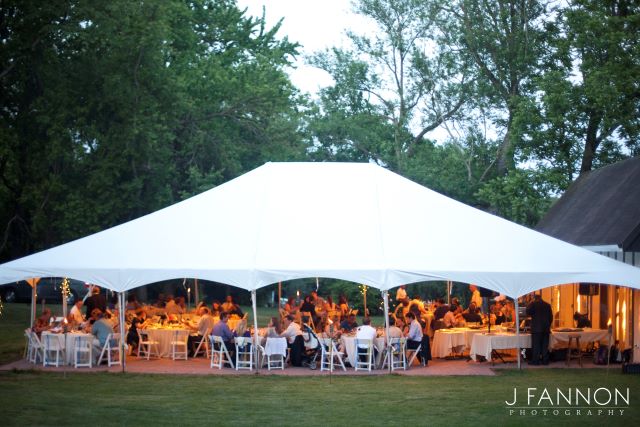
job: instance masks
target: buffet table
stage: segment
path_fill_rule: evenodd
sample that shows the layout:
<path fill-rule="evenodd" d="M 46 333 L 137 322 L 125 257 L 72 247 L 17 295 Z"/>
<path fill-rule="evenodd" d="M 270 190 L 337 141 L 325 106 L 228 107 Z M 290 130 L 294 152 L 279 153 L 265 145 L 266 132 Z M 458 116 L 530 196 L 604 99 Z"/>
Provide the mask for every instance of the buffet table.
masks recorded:
<path fill-rule="evenodd" d="M 487 361 L 491 360 L 493 350 L 511 349 L 518 348 L 531 348 L 531 334 L 520 334 L 519 337 L 514 333 L 508 333 L 500 332 L 491 334 L 485 333 L 474 335 L 471 346 L 470 357 L 475 361 L 477 356 L 481 356 L 485 357 Z"/>
<path fill-rule="evenodd" d="M 569 339 L 569 335 L 576 335 L 580 336 L 581 347 L 590 342 L 605 340 L 609 337 L 608 330 L 602 329 L 582 328 L 584 329 L 560 329 L 552 330 L 549 342 L 549 348 L 567 348 Z"/>

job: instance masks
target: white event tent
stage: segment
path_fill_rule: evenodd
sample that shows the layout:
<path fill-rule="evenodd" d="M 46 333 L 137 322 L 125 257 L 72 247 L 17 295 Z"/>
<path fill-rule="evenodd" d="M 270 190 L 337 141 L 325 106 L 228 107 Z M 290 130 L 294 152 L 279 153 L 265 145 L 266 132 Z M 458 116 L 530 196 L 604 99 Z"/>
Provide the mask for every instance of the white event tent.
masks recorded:
<path fill-rule="evenodd" d="M 161 280 L 190 277 L 229 284 L 251 291 L 255 311 L 255 290 L 279 281 L 307 277 L 339 278 L 381 289 L 386 303 L 387 290 L 402 284 L 433 280 L 450 280 L 476 284 L 514 298 L 553 284 L 584 282 L 606 283 L 640 288 L 640 269 L 590 252 L 455 201 L 376 165 L 361 163 L 268 163 L 220 186 L 151 214 L 75 241 L 0 265 L 0 279 L 5 282 L 37 277 L 68 277 L 93 283 L 121 292 Z"/>

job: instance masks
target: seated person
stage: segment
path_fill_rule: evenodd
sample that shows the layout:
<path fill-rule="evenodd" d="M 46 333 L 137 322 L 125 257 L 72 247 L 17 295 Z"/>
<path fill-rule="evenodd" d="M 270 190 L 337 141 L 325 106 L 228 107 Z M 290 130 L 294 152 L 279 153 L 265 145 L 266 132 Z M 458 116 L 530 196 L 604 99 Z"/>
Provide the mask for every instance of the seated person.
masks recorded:
<path fill-rule="evenodd" d="M 91 328 L 91 334 L 95 337 L 93 342 L 95 359 L 97 361 L 109 335 L 115 333 L 111 323 L 104 317 L 104 313 L 99 309 L 95 308 L 92 312 L 92 318 L 94 322 Z"/>
<path fill-rule="evenodd" d="M 210 314 L 214 317 L 219 317 L 221 312 L 223 311 L 222 306 L 218 300 L 214 300 L 212 303 L 212 308 Z"/>
<path fill-rule="evenodd" d="M 212 330 L 211 335 L 221 337 L 225 345 L 230 356 L 231 360 L 235 360 L 235 349 L 234 336 L 228 325 L 228 315 L 225 311 L 220 316 L 220 320 L 214 325 Z M 208 315 L 208 308 L 207 313 Z"/>
<path fill-rule="evenodd" d="M 136 316 L 132 319 L 130 328 L 129 328 L 126 339 L 126 343 L 130 346 L 129 354 L 132 354 L 137 348 L 139 344 L 139 336 L 138 331 L 145 328 L 148 323 L 149 323 L 144 309 L 141 308 L 136 311 Z"/>
<path fill-rule="evenodd" d="M 457 321 L 456 316 L 455 314 L 457 310 L 457 306 L 453 305 L 449 306 L 449 310 L 445 315 L 443 319 L 445 329 L 446 328 L 452 328 L 456 326 L 457 325 Z"/>
<path fill-rule="evenodd" d="M 434 320 L 442 320 L 449 309 L 449 305 L 445 304 L 443 299 L 439 298 L 436 302 L 436 307 L 434 313 Z"/>
<path fill-rule="evenodd" d="M 397 325 L 396 327 L 396 322 L 394 318 L 390 316 L 389 319 L 389 338 L 400 338 L 404 336 L 404 335 L 401 329 Z"/>
<path fill-rule="evenodd" d="M 33 328 L 34 331 L 39 337 L 43 331 L 47 331 L 51 328 L 50 323 L 52 315 L 50 308 L 45 308 L 40 316 L 36 319 L 35 324 Z"/>
<path fill-rule="evenodd" d="M 348 333 L 358 327 L 357 321 L 356 320 L 356 316 L 353 314 L 349 314 L 346 319 L 341 322 L 340 325 L 340 329 L 341 329 L 343 333 Z"/>
<path fill-rule="evenodd" d="M 250 329 L 248 328 L 247 327 L 247 323 L 246 319 L 243 319 L 238 322 L 234 331 L 234 336 L 239 337 L 251 337 Z"/>
<path fill-rule="evenodd" d="M 280 337 L 281 330 L 280 321 L 278 317 L 271 317 L 269 322 L 267 326 L 266 337 L 269 338 L 276 338 Z"/>
<path fill-rule="evenodd" d="M 296 323 L 294 321 L 294 316 L 290 314 L 284 318 L 284 331 L 279 335 L 282 337 L 287 339 L 288 346 L 290 350 L 290 359 L 293 366 L 302 366 L 302 355 L 304 350 L 304 346 L 301 327 Z"/>
<path fill-rule="evenodd" d="M 496 325 L 500 325 L 505 322 L 506 322 L 506 317 L 502 310 L 502 308 L 501 304 L 497 303 L 491 307 L 492 316 L 491 314 L 491 320 L 492 324 Z"/>
<path fill-rule="evenodd" d="M 316 308 L 315 304 L 314 304 L 311 296 L 307 295 L 308 296 L 305 296 L 304 300 L 299 309 L 301 313 L 309 313 L 314 322 L 314 324 L 319 322 L 318 321 L 318 317 L 316 312 Z"/>
<path fill-rule="evenodd" d="M 467 323 L 482 323 L 482 317 L 478 312 L 478 308 L 477 308 L 475 303 L 471 302 L 467 310 L 461 314 L 463 318 Z"/>
<path fill-rule="evenodd" d="M 226 298 L 225 303 L 223 303 L 221 307 L 223 311 L 230 315 L 234 314 L 240 316 L 238 317 L 243 317 L 243 313 L 239 306 L 235 303 L 232 296 L 228 295 Z"/>
<path fill-rule="evenodd" d="M 190 353 L 190 357 L 194 357 L 196 351 L 198 346 L 202 340 L 206 335 L 211 335 L 214 327 L 214 318 L 210 315 L 209 310 L 205 305 L 201 309 L 201 316 L 197 324 L 195 327 L 188 325 L 191 330 L 197 334 L 188 336 L 188 346 Z"/>
<path fill-rule="evenodd" d="M 409 331 L 407 335 L 406 348 L 409 349 L 416 349 L 421 346 L 420 352 L 417 357 L 421 364 L 426 366 L 431 357 L 429 342 L 429 336 L 423 336 L 422 327 L 415 317 L 414 313 L 408 312 L 407 317 L 410 322 Z"/>
<path fill-rule="evenodd" d="M 373 344 L 373 340 L 377 337 L 377 333 L 376 329 L 371 326 L 371 320 L 368 316 L 363 319 L 363 325 L 357 328 L 356 333 L 356 340 L 366 339 L 371 341 Z M 360 349 L 364 349 L 368 348 L 364 345 L 358 344 L 359 349 L 357 350 L 359 357 L 362 357 Z M 377 351 L 374 345 L 373 349 L 374 353 L 374 356 Z"/>
<path fill-rule="evenodd" d="M 81 299 L 77 299 L 74 304 L 69 313 L 67 317 L 69 324 L 72 328 L 79 327 L 84 323 L 84 317 L 81 309 L 83 305 L 83 301 Z"/>

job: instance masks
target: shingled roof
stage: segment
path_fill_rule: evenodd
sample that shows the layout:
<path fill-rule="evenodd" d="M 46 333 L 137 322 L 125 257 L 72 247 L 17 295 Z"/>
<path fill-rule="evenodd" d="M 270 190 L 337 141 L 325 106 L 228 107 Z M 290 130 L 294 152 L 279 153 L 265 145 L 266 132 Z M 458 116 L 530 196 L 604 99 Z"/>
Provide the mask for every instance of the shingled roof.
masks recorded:
<path fill-rule="evenodd" d="M 640 157 L 635 157 L 584 174 L 571 184 L 563 196 L 555 203 L 536 227 L 538 231 L 576 245 L 584 246 L 616 245 L 625 251 L 640 251 Z"/>

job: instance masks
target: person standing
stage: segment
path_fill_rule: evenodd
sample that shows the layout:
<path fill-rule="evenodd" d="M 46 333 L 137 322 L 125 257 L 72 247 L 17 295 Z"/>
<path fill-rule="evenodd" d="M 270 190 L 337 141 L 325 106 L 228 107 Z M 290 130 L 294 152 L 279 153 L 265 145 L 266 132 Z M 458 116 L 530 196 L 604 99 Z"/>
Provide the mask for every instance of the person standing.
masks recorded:
<path fill-rule="evenodd" d="M 540 364 L 548 365 L 549 361 L 549 337 L 553 316 L 551 306 L 543 300 L 540 294 L 534 295 L 534 301 L 529 304 L 526 309 L 526 314 L 531 317 L 532 360 L 528 363 L 535 366 Z"/>

